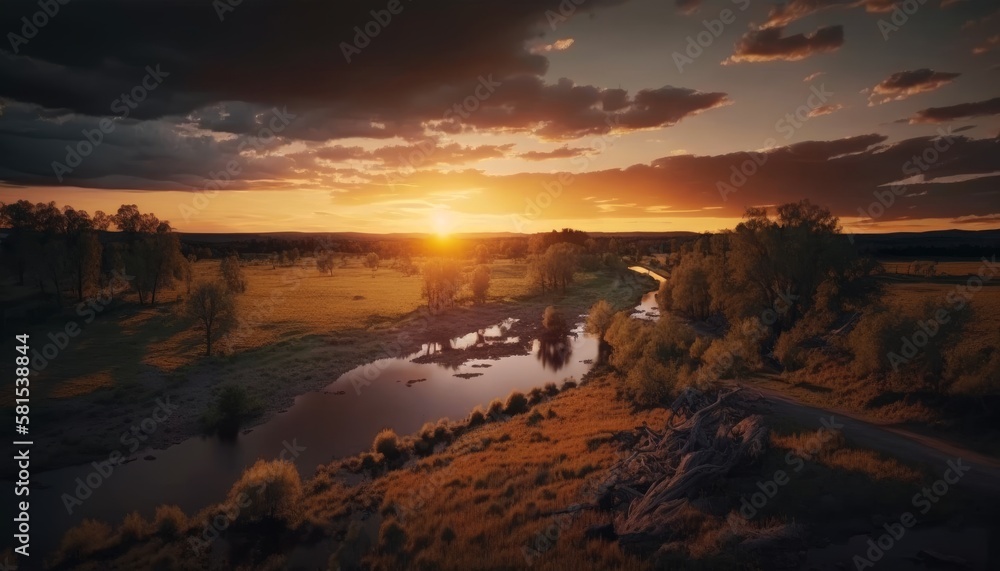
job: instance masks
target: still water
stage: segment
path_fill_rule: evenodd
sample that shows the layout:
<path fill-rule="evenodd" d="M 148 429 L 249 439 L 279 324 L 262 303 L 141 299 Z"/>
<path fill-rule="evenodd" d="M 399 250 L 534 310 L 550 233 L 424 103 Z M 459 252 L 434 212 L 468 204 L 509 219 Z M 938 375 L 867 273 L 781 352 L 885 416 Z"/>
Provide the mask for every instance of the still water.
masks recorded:
<path fill-rule="evenodd" d="M 532 341 L 530 353 L 491 359 L 471 359 L 457 366 L 413 361 L 444 350 L 458 351 L 484 345 L 518 343 L 519 339 L 507 335 L 514 321 L 509 319 L 481 331 L 474 331 L 443 344 L 427 344 L 410 356 L 371 362 L 345 374 L 320 391 L 301 394 L 290 408 L 232 441 L 209 436 L 192 438 L 163 450 L 138 452 L 136 460 L 114 468 L 110 475 L 98 479 L 93 465 L 68 467 L 39 474 L 32 483 L 32 512 L 46 515 L 45 525 L 37 525 L 32 547 L 48 553 L 65 530 L 88 517 L 116 523 L 129 511 L 138 511 L 149 518 L 159 504 L 176 504 L 189 514 L 221 500 L 246 468 L 259 459 L 288 458 L 293 460 L 303 477 L 310 477 L 318 465 L 369 449 L 374 436 L 383 428 L 391 428 L 401 435 L 415 432 L 426 422 L 446 417 L 455 420 L 465 418 L 476 405 L 487 405 L 493 398 L 505 398 L 513 389 L 525 392 L 548 383 L 580 378 L 587 373 L 598 354 L 598 340 L 582 332 L 582 315 L 567 342 L 570 351 L 560 351 L 538 340 Z M 62 499 L 64 493 L 72 495 L 88 477 L 101 483 L 69 515 Z M 636 317 L 654 319 L 658 316 L 653 292 L 648 292 L 635 310 Z M 360 378 L 371 379 L 368 384 L 357 383 Z"/>

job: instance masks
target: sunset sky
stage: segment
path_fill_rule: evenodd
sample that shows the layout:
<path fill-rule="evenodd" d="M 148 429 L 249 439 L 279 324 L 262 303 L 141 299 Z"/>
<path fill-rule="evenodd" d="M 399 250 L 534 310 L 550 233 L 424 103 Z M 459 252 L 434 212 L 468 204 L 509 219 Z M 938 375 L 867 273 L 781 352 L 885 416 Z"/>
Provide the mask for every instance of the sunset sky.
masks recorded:
<path fill-rule="evenodd" d="M 94 212 L 133 202 L 184 231 L 536 232 L 568 226 L 591 231 L 703 231 L 733 226 L 747 206 L 772 205 L 803 198 L 828 206 L 854 231 L 997 228 L 1000 223 L 1000 8 L 995 0 L 792 0 L 784 4 L 750 0 L 392 0 L 368 2 L 245 1 L 233 8 L 221 1 L 70 1 L 34 31 L 25 25 L 40 9 L 36 0 L 2 0 L 0 57 L 0 200 L 54 201 Z M 68 151 L 88 138 L 102 140 L 78 164 Z M 890 207 L 871 209 L 875 191 L 893 197 Z M 142 83 L 140 103 L 120 99 Z M 373 21 L 372 9 L 391 16 L 385 26 Z M 215 180 L 220 190 L 209 196 L 196 194 Z M 353 43 L 366 26 L 378 34 Z M 859 209 L 878 214 L 860 224 Z M 742 166 L 751 176 L 733 175 Z"/>

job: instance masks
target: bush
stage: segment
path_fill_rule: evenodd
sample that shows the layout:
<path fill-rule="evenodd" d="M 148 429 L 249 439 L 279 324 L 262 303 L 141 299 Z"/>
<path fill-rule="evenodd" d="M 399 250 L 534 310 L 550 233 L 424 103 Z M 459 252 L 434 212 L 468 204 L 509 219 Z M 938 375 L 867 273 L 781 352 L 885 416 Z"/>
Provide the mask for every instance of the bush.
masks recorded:
<path fill-rule="evenodd" d="M 689 356 L 695 360 L 701 360 L 703 356 L 712 343 L 712 339 L 704 336 L 698 336 L 695 341 L 691 345 L 689 351 Z"/>
<path fill-rule="evenodd" d="M 127 514 L 123 519 L 122 523 L 119 528 L 119 534 L 123 541 L 127 542 L 140 540 L 146 538 L 151 532 L 149 523 L 142 517 L 140 513 L 134 511 Z"/>
<path fill-rule="evenodd" d="M 526 424 L 529 426 L 535 426 L 544 419 L 544 416 L 536 409 L 527 417 Z"/>
<path fill-rule="evenodd" d="M 774 349 L 774 355 L 782 366 L 789 371 L 794 371 L 800 369 L 805 366 L 806 356 L 806 352 L 802 346 L 804 342 L 813 337 L 812 332 L 804 326 L 805 321 L 801 321 L 794 327 L 790 330 L 781 333 L 776 341 Z"/>
<path fill-rule="evenodd" d="M 929 382 L 935 390 L 941 391 L 945 388 L 946 372 L 950 367 L 949 360 L 956 362 L 961 359 L 962 352 L 947 356 L 955 350 L 954 343 L 970 317 L 971 312 L 967 307 L 945 309 L 936 304 L 932 298 L 915 314 L 905 314 L 893 309 L 878 307 L 867 310 L 848 337 L 847 345 L 854 355 L 854 372 L 860 376 L 898 374 L 900 378 L 915 379 L 919 382 Z M 944 323 L 937 322 L 939 317 L 944 318 Z"/>
<path fill-rule="evenodd" d="M 504 403 L 498 399 L 494 399 L 488 406 L 487 413 L 491 420 L 500 417 L 503 413 L 504 407 Z"/>
<path fill-rule="evenodd" d="M 486 414 L 481 406 L 476 406 L 470 414 L 468 421 L 468 426 L 472 427 L 481 425 L 486 423 Z"/>
<path fill-rule="evenodd" d="M 376 436 L 373 442 L 373 451 L 383 455 L 391 462 L 396 460 L 402 456 L 404 448 L 399 438 L 393 430 L 386 428 L 379 432 Z"/>
<path fill-rule="evenodd" d="M 210 431 L 218 431 L 225 434 L 235 434 L 246 420 L 259 413 L 261 406 L 257 401 L 249 396 L 245 388 L 240 385 L 228 385 L 223 387 L 212 406 L 203 418 L 204 426 Z"/>
<path fill-rule="evenodd" d="M 473 270 L 470 285 L 474 302 L 478 304 L 486 303 L 487 298 L 487 294 L 490 287 L 491 271 L 489 265 L 479 265 Z"/>
<path fill-rule="evenodd" d="M 222 261 L 220 265 L 220 271 L 225 282 L 227 289 L 234 293 L 245 293 L 248 283 L 246 279 L 242 268 L 237 257 L 233 256 L 229 256 Z"/>
<path fill-rule="evenodd" d="M 508 397 L 504 409 L 504 414 L 511 416 L 527 412 L 528 408 L 528 401 L 524 394 L 518 391 L 513 391 Z"/>
<path fill-rule="evenodd" d="M 380 548 L 383 552 L 393 554 L 401 552 L 405 546 L 406 540 L 406 533 L 396 520 L 390 518 L 384 521 L 380 529 L 379 536 L 379 544 Z"/>
<path fill-rule="evenodd" d="M 569 329 L 565 318 L 561 311 L 552 306 L 548 306 L 544 311 L 542 324 L 546 335 L 550 337 L 559 337 L 564 336 L 568 333 Z"/>
<path fill-rule="evenodd" d="M 589 334 L 596 336 L 599 340 L 603 341 L 604 337 L 614 320 L 615 314 L 614 310 L 610 303 L 602 299 L 592 306 L 589 312 L 585 326 L 585 331 Z"/>
<path fill-rule="evenodd" d="M 239 506 L 237 521 L 245 523 L 269 520 L 282 522 L 290 526 L 298 522 L 299 508 L 303 495 L 301 479 L 293 464 L 283 460 L 259 460 L 252 466 L 246 470 L 230 490 L 227 501 L 231 506 Z"/>
<path fill-rule="evenodd" d="M 544 385 L 543 389 L 546 395 L 550 396 L 554 396 L 558 394 L 559 390 L 555 383 L 549 382 Z"/>
<path fill-rule="evenodd" d="M 161 505 L 156 508 L 153 524 L 157 534 L 167 538 L 175 538 L 185 533 L 188 527 L 188 519 L 185 513 L 176 505 Z"/>
<path fill-rule="evenodd" d="M 536 387 L 529 391 L 527 396 L 529 405 L 534 405 L 539 403 L 543 400 L 545 396 L 545 392 L 540 388 Z"/>
<path fill-rule="evenodd" d="M 641 407 L 649 407 L 661 405 L 666 402 L 673 396 L 677 383 L 677 365 L 672 363 L 665 364 L 648 355 L 644 355 L 626 375 L 624 388 L 625 396 L 632 402 Z"/>
<path fill-rule="evenodd" d="M 68 530 L 63 536 L 58 550 L 57 559 L 61 561 L 74 561 L 102 549 L 107 543 L 112 533 L 110 526 L 105 523 L 91 519 L 85 519 L 79 524 Z"/>

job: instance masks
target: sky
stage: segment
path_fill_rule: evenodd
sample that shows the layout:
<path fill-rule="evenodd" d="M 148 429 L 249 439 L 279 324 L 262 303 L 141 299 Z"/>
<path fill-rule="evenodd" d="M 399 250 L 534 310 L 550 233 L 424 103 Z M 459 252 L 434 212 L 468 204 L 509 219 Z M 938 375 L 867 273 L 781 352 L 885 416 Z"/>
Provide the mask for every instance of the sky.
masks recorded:
<path fill-rule="evenodd" d="M 830 208 L 851 232 L 1000 228 L 1000 5 L 994 0 L 793 0 L 783 3 L 741 0 L 379 0 L 369 2 L 135 0 L 55 2 L 46 14 L 36 0 L 4 0 L 0 17 L 0 201 L 54 201 L 92 212 L 134 203 L 186 232 L 349 231 L 372 232 L 536 232 L 565 227 L 594 231 L 712 231 L 735 226 L 746 209 L 806 199 Z"/>

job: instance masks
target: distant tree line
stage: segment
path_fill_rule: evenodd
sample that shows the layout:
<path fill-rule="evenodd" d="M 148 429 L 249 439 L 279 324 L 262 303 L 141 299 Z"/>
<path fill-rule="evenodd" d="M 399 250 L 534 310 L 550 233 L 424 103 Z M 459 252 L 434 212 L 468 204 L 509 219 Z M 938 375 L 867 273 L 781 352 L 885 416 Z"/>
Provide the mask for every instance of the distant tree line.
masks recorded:
<path fill-rule="evenodd" d="M 107 295 L 114 295 L 112 283 L 116 276 L 127 278 L 138 295 L 140 303 L 156 304 L 158 294 L 178 280 L 189 277 L 188 261 L 181 253 L 180 241 L 168 221 L 161 221 L 153 213 L 141 213 L 135 205 L 122 205 L 113 215 L 98 211 L 92 216 L 87 212 L 67 205 L 60 209 L 55 202 L 40 203 L 22 200 L 0 206 L 0 226 L 7 230 L 0 247 L 3 267 L 13 274 L 18 285 L 36 287 L 61 307 L 68 294 L 80 302 L 93 292 L 108 290 Z M 119 233 L 112 238 L 106 232 L 113 226 Z"/>

